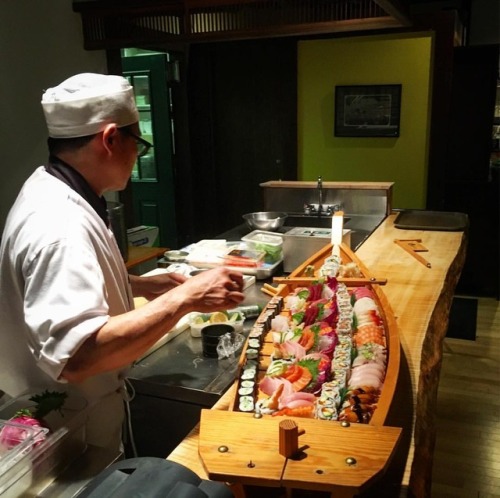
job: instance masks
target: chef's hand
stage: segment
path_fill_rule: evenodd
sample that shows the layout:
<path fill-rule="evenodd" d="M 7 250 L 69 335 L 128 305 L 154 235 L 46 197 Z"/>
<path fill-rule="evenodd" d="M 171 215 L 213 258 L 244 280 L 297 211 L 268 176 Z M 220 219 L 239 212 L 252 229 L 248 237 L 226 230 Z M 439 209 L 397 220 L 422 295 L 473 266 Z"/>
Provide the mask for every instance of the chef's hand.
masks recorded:
<path fill-rule="evenodd" d="M 153 300 L 160 295 L 184 283 L 188 278 L 180 273 L 171 273 L 164 273 L 148 276 L 138 276 L 130 275 L 130 280 L 134 297 L 144 297 L 149 300 Z"/>
<path fill-rule="evenodd" d="M 223 267 L 205 271 L 189 279 L 177 289 L 173 292 L 183 292 L 185 301 L 193 311 L 208 312 L 229 309 L 234 307 L 243 301 L 244 297 L 243 290 L 243 273 Z"/>

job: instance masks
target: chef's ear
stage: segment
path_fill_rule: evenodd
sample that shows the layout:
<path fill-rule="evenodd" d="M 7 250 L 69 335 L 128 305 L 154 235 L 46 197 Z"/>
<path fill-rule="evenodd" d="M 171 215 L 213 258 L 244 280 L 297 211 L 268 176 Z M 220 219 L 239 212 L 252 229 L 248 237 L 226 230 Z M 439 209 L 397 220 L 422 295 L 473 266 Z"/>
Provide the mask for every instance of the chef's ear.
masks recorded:
<path fill-rule="evenodd" d="M 103 131 L 103 134 L 102 139 L 104 147 L 109 151 L 110 147 L 112 146 L 118 132 L 118 129 L 115 123 L 111 123 L 107 125 L 106 125 Z"/>

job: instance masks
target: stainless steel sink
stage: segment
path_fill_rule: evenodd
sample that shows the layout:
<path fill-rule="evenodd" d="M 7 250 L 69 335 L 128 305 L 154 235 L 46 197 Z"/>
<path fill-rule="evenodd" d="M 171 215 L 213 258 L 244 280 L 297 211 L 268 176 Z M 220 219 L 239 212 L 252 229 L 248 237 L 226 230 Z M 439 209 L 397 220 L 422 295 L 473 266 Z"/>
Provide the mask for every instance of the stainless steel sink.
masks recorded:
<path fill-rule="evenodd" d="M 291 214 L 289 213 L 285 221 L 284 226 L 289 227 L 302 227 L 325 228 L 331 228 L 332 222 L 331 216 L 323 216 L 299 214 Z M 345 226 L 350 219 L 350 218 L 344 216 L 344 227 L 349 228 Z"/>

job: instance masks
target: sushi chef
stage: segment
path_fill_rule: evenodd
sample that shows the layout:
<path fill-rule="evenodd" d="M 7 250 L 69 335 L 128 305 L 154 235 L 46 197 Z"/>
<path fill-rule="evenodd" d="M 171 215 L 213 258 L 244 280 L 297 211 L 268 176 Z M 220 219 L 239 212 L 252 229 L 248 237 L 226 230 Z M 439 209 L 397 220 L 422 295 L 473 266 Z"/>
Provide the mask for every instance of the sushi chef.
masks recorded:
<path fill-rule="evenodd" d="M 125 189 L 136 159 L 151 145 L 141 138 L 133 89 L 125 78 L 119 76 L 84 73 L 73 76 L 43 93 L 42 106 L 48 130 L 49 159 L 45 165 L 38 167 L 26 181 L 8 215 L 0 247 L 0 347 L 1 389 L 13 397 L 27 390 L 38 392 L 46 389 L 70 392 L 85 400 L 88 412 L 87 443 L 115 451 L 121 447 L 121 434 L 124 417 L 124 382 L 129 366 L 177 323 L 182 316 L 194 310 L 204 312 L 233 308 L 243 300 L 243 277 L 239 272 L 222 268 L 207 271 L 189 279 L 174 273 L 143 277 L 129 275 L 110 227 L 103 193 Z M 150 302 L 138 309 L 134 309 L 133 299 L 136 295 L 146 297 Z"/>

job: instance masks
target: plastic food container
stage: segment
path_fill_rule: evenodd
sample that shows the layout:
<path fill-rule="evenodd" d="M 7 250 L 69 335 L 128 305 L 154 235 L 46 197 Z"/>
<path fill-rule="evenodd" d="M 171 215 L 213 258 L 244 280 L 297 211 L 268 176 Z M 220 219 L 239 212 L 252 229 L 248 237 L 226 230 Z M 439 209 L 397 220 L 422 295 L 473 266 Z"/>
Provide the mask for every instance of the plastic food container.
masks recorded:
<path fill-rule="evenodd" d="M 8 438 L 8 442 L 3 440 L 0 443 L 0 496 L 19 496 L 28 489 L 31 483 L 31 478 L 23 481 L 20 479 L 33 469 L 32 457 L 36 446 L 43 444 L 49 429 L 31 427 L 15 423 L 8 420 L 0 420 L 0 431 L 13 431 L 23 437 L 16 441 L 13 437 Z"/>
<path fill-rule="evenodd" d="M 245 316 L 239 312 L 227 313 L 229 312 L 215 312 L 213 313 L 192 313 L 190 319 L 190 329 L 192 337 L 201 337 L 201 330 L 207 326 L 215 323 L 226 324 L 233 326 L 237 334 L 243 331 L 243 327 Z"/>
<path fill-rule="evenodd" d="M 268 263 L 273 263 L 282 259 L 283 255 L 283 239 L 281 236 L 274 233 L 260 230 L 256 230 L 241 238 L 249 248 L 258 251 L 263 251 L 266 253 L 265 260 Z"/>
<path fill-rule="evenodd" d="M 44 419 L 49 429 L 44 429 L 46 438 L 43 442 L 36 444 L 30 439 L 13 448 L 8 455 L 0 454 L 0 497 L 12 498 L 20 496 L 37 496 L 37 492 L 47 486 L 56 478 L 58 474 L 86 450 L 85 435 L 85 427 L 87 402 L 82 398 L 69 396 L 66 401 L 61 414 L 54 412 L 49 413 Z M 32 407 L 33 402 L 28 399 L 37 393 L 28 393 L 12 399 L 0 406 L 0 422 L 4 424 L 13 423 L 8 420 L 13 418 L 18 410 Z"/>
<path fill-rule="evenodd" d="M 41 427 L 35 427 L 24 425 L 8 420 L 0 420 L 0 472 L 4 471 L 19 455 L 24 454 L 36 445 L 44 440 L 47 433 L 48 429 Z M 10 437 L 5 436 L 5 431 L 9 431 Z"/>

